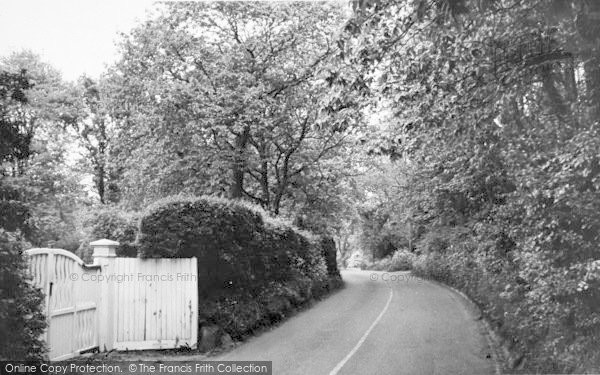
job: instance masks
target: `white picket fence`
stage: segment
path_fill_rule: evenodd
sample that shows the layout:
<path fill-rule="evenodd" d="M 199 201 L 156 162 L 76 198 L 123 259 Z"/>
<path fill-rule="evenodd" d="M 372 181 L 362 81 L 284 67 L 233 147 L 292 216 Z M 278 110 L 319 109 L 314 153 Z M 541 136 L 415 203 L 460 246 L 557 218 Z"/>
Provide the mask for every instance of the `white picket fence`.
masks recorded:
<path fill-rule="evenodd" d="M 88 266 L 77 256 L 65 250 L 57 249 L 33 249 L 26 251 L 32 282 L 45 293 L 45 309 L 48 325 L 44 338 L 49 348 L 49 359 L 54 360 L 67 359 L 96 348 L 100 350 L 128 350 L 165 349 L 186 346 L 193 348 L 197 342 L 197 258 L 162 259 L 119 258 L 115 256 L 116 241 L 100 240 L 91 244 L 94 248 L 94 264 Z"/>

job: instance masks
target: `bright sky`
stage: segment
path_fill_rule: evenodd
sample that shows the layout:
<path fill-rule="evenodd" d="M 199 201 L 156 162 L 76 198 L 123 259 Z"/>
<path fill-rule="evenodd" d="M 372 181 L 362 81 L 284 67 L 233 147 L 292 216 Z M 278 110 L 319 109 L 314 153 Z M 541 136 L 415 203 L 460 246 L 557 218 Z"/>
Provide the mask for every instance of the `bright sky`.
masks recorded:
<path fill-rule="evenodd" d="M 64 79 L 75 80 L 84 73 L 92 77 L 97 78 L 106 65 L 114 61 L 117 55 L 115 43 L 118 39 L 118 31 L 128 32 L 139 21 L 146 20 L 146 10 L 152 8 L 153 0 L 0 0 L 0 57 L 6 56 L 12 52 L 28 49 L 42 56 L 42 59 L 62 71 Z"/>

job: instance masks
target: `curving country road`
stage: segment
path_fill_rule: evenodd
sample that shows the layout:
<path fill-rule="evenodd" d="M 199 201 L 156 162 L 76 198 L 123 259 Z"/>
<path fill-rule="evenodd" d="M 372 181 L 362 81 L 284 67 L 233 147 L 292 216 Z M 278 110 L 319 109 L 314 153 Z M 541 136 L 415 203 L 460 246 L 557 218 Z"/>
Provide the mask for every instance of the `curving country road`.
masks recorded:
<path fill-rule="evenodd" d="M 273 374 L 354 375 L 379 374 L 493 374 L 495 367 L 483 328 L 468 303 L 459 295 L 444 287 L 415 277 L 406 272 L 390 273 L 367 271 L 349 270 L 342 273 L 346 284 L 345 288 L 293 317 L 274 329 L 249 340 L 242 345 L 227 353 L 209 359 L 216 360 L 264 360 L 273 361 Z"/>

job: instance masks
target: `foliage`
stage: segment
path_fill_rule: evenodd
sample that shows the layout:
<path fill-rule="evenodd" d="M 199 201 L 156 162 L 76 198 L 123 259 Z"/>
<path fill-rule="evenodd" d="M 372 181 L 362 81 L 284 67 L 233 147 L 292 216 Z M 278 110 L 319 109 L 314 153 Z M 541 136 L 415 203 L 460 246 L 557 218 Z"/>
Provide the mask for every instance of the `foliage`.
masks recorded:
<path fill-rule="evenodd" d="M 148 209 L 141 218 L 139 241 L 141 255 L 147 257 L 185 257 L 196 256 L 198 260 L 201 294 L 210 293 L 222 293 L 228 290 L 251 289 L 263 285 L 266 280 L 289 280 L 299 274 L 307 276 L 317 284 L 323 282 L 326 275 L 326 265 L 321 253 L 321 248 L 317 238 L 296 229 L 281 219 L 272 219 L 261 209 L 244 203 L 209 197 L 193 198 L 185 198 L 173 197 L 157 202 Z"/>
<path fill-rule="evenodd" d="M 119 189 L 115 181 L 118 167 L 112 160 L 111 148 L 115 131 L 115 125 L 109 114 L 107 99 L 109 89 L 106 82 L 102 80 L 97 82 L 88 77 L 84 76 L 79 79 L 76 89 L 77 95 L 75 105 L 77 109 L 77 120 L 70 124 L 75 131 L 85 151 L 85 161 L 93 176 L 93 184 L 101 204 L 118 202 L 120 198 Z"/>
<path fill-rule="evenodd" d="M 17 73 L 13 73 L 2 71 L 0 73 L 0 136 L 0 159 L 3 164 L 7 162 L 13 163 L 17 161 L 27 158 L 29 154 L 29 145 L 31 141 L 31 135 L 24 131 L 24 119 L 14 115 L 20 106 L 27 103 L 27 98 L 24 91 L 32 87 L 24 70 Z"/>
<path fill-rule="evenodd" d="M 0 338 L 0 360 L 37 360 L 44 359 L 46 351 L 45 345 L 40 338 L 46 326 L 45 318 L 42 312 L 44 299 L 41 292 L 28 283 L 27 265 L 23 256 L 21 234 L 32 235 L 30 206 L 26 203 L 15 178 L 20 172 L 31 153 L 30 149 L 32 138 L 31 132 L 27 129 L 26 118 L 20 115 L 22 110 L 27 104 L 26 91 L 32 86 L 24 71 L 13 73 L 2 70 L 0 72 L 0 330 L 2 334 Z"/>
<path fill-rule="evenodd" d="M 76 108 L 76 96 L 71 86 L 63 82 L 58 72 L 32 52 L 22 51 L 0 59 L 0 69 L 5 70 L 3 78 L 13 77 L 13 84 L 2 85 L 2 118 L 7 120 L 12 124 L 3 124 L 2 130 L 13 134 L 3 134 L 3 141 L 9 142 L 10 154 L 2 155 L 1 173 L 2 177 L 2 205 L 7 206 L 7 201 L 11 201 L 12 208 L 6 208 L 6 212 L 12 211 L 20 216 L 19 220 L 7 219 L 11 224 L 27 222 L 27 230 L 19 228 L 34 246 L 57 246 L 74 251 L 79 245 L 79 238 L 75 230 L 74 213 L 77 207 L 85 198 L 80 184 L 81 174 L 73 168 L 68 160 L 74 140 L 64 127 L 74 121 Z"/>
<path fill-rule="evenodd" d="M 310 301 L 313 297 L 310 278 L 299 277 L 294 280 L 284 281 L 271 281 L 253 294 L 239 292 L 214 299 L 206 300 L 199 305 L 199 314 L 207 321 L 217 324 L 230 334 L 235 339 L 241 339 L 257 330 L 267 327 L 282 320 L 286 316 Z"/>
<path fill-rule="evenodd" d="M 73 169 L 68 160 L 69 144 L 75 140 L 65 135 L 54 133 L 44 140 L 39 137 L 34 138 L 32 145 L 35 152 L 29 159 L 27 169 L 23 175 L 13 180 L 31 207 L 31 225 L 33 229 L 31 240 L 34 246 L 62 248 L 74 252 L 79 246 L 82 235 L 78 229 L 78 212 L 81 207 L 89 203 L 81 183 L 82 176 L 78 171 Z"/>
<path fill-rule="evenodd" d="M 0 210 L 2 214 L 0 217 L 0 228 L 13 232 L 18 230 L 25 233 L 29 233 L 31 229 L 29 225 L 30 213 L 30 209 L 28 205 L 22 201 L 21 195 L 17 189 L 5 183 L 4 185 L 0 185 Z"/>
<path fill-rule="evenodd" d="M 235 2 L 234 3 L 175 3 L 166 5 L 157 11 L 157 17 L 140 26 L 122 39 L 121 58 L 109 75 L 111 113 L 118 123 L 115 151 L 122 168 L 120 183 L 127 202 L 136 205 L 174 194 L 209 194 L 248 199 L 274 213 L 321 210 L 329 197 L 335 197 L 335 187 L 341 180 L 344 149 L 357 122 L 353 107 L 336 109 L 326 108 L 329 98 L 324 72 L 328 69 L 336 69 L 338 61 L 330 58 L 334 49 L 333 38 L 343 16 L 336 4 Z"/>
<path fill-rule="evenodd" d="M 201 319 L 206 319 L 219 324 L 233 336 L 239 337 L 264 324 L 265 320 L 274 319 L 272 315 L 282 314 L 293 305 L 298 305 L 313 297 L 320 297 L 331 287 L 338 287 L 335 283 L 329 284 L 329 275 L 333 279 L 340 278 L 337 269 L 328 269 L 322 244 L 326 244 L 331 252 L 331 243 L 310 233 L 299 230 L 280 218 L 272 218 L 259 207 L 243 202 L 210 197 L 197 198 L 176 196 L 159 201 L 148 208 L 141 218 L 139 240 L 140 254 L 145 257 L 187 257 L 194 256 L 198 258 L 199 294 L 203 303 Z M 282 302 L 274 307 L 276 301 Z"/>
<path fill-rule="evenodd" d="M 28 280 L 26 260 L 24 259 L 21 242 L 16 236 L 0 229 L 0 332 L 0 360 L 40 360 L 45 358 L 46 349 L 44 344 L 40 339 L 46 326 L 45 318 L 43 314 L 44 298 L 40 290 L 32 286 Z"/>
<path fill-rule="evenodd" d="M 23 71 L 17 74 L 1 71 L 0 76 L 0 206 L 2 214 L 0 218 L 0 227 L 8 231 L 16 231 L 29 232 L 30 228 L 29 224 L 30 212 L 29 208 L 23 200 L 22 195 L 14 184 L 12 178 L 15 174 L 15 167 L 30 155 L 31 135 L 24 131 L 23 119 L 14 115 L 18 108 L 27 104 L 26 90 L 31 86 Z"/>
<path fill-rule="evenodd" d="M 392 257 L 390 266 L 389 271 L 403 271 L 408 270 L 412 268 L 412 264 L 414 260 L 414 254 L 408 251 L 404 250 L 400 250 L 395 252 Z"/>
<path fill-rule="evenodd" d="M 414 250 L 415 246 L 414 241 L 418 234 L 415 225 L 416 220 L 414 212 L 404 201 L 395 198 L 399 195 L 409 197 L 403 184 L 406 178 L 399 173 L 398 162 L 392 162 L 386 157 L 371 155 L 369 162 L 364 165 L 369 167 L 367 172 L 355 179 L 355 185 L 364 192 L 356 198 L 353 226 L 356 233 L 354 241 L 354 247 L 361 248 L 366 260 L 374 261 L 390 256 L 397 250 L 402 249 Z"/>
<path fill-rule="evenodd" d="M 87 212 L 82 219 L 82 225 L 85 235 L 83 241 L 77 251 L 78 255 L 85 261 L 91 261 L 92 249 L 88 243 L 101 239 L 108 239 L 119 242 L 119 246 L 116 249 L 117 256 L 124 257 L 137 257 L 137 246 L 136 241 L 138 230 L 138 218 L 136 214 L 130 213 L 114 206 L 101 206 Z"/>
<path fill-rule="evenodd" d="M 600 359 L 594 350 L 600 338 L 600 311 L 597 280 L 599 176 L 598 108 L 600 104 L 598 72 L 598 31 L 591 15 L 599 10 L 595 2 L 554 1 L 527 3 L 519 1 L 415 1 L 407 2 L 393 1 L 357 2 L 355 17 L 346 25 L 340 57 L 353 62 L 360 70 L 337 78 L 336 85 L 362 94 L 366 108 L 377 108 L 386 113 L 374 136 L 364 141 L 373 154 L 387 155 L 394 161 L 388 189 L 380 189 L 378 195 L 384 202 L 367 221 L 372 233 L 381 233 L 388 223 L 410 220 L 419 257 L 414 264 L 416 272 L 445 281 L 467 292 L 479 304 L 505 340 L 511 352 L 509 371 L 538 372 L 589 372 L 600 367 Z"/>
<path fill-rule="evenodd" d="M 412 253 L 408 251 L 404 250 L 396 250 L 392 255 L 379 259 L 375 260 L 371 263 L 366 263 L 359 268 L 363 269 L 367 269 L 372 270 L 393 272 L 398 271 L 407 271 L 412 269 L 416 256 Z"/>
<path fill-rule="evenodd" d="M 25 232 L 34 244 L 52 243 L 71 248 L 79 241 L 77 207 L 88 202 L 80 185 L 82 168 L 92 173 L 99 200 L 134 208 L 176 193 L 227 195 L 252 201 L 272 213 L 295 219 L 300 228 L 334 236 L 341 263 L 353 258 L 352 251 L 363 250 L 366 266 L 389 270 L 412 268 L 418 273 L 461 288 L 475 300 L 506 341 L 512 354 L 510 372 L 586 372 L 599 368 L 600 310 L 598 254 L 600 196 L 600 31 L 597 18 L 600 2 L 561 0 L 526 2 L 518 0 L 355 0 L 353 16 L 349 20 L 336 3 L 177 3 L 160 5 L 155 16 L 122 37 L 119 60 L 98 83 L 83 77 L 77 87 L 64 83 L 57 72 L 30 52 L 18 53 L 3 59 L 0 65 L 0 203 L 3 214 L 0 225 Z M 303 232 L 244 203 L 207 198 L 170 198 L 150 207 L 142 219 L 140 245 L 145 256 L 198 256 L 207 277 L 204 293 L 215 292 L 202 308 L 204 318 L 220 324 L 237 337 L 280 318 L 287 311 L 322 293 L 335 273 L 332 242 Z M 107 237 L 131 244 L 135 231 L 129 215 L 110 209 L 85 223 L 89 238 Z M 67 163 L 73 139 L 81 141 L 87 162 L 76 166 Z"/>
<path fill-rule="evenodd" d="M 416 245 L 416 251 L 421 254 L 438 253 L 442 254 L 452 249 L 453 244 L 460 243 L 462 238 L 469 236 L 469 229 L 459 226 L 454 227 L 433 227 L 422 235 Z"/>
<path fill-rule="evenodd" d="M 73 123 L 77 118 L 76 92 L 73 86 L 63 81 L 59 71 L 42 60 L 40 56 L 30 51 L 20 51 L 0 59 L 0 69 L 11 74 L 20 74 L 28 82 L 25 93 L 27 106 L 20 106 L 16 116 L 21 122 L 21 133 L 29 137 L 29 141 L 37 136 L 43 136 L 66 125 Z M 17 165 L 17 173 L 24 173 L 23 166 Z"/>
<path fill-rule="evenodd" d="M 325 261 L 327 269 L 328 276 L 340 276 L 337 264 L 337 251 L 335 241 L 331 236 L 321 235 L 321 242 L 322 256 Z"/>

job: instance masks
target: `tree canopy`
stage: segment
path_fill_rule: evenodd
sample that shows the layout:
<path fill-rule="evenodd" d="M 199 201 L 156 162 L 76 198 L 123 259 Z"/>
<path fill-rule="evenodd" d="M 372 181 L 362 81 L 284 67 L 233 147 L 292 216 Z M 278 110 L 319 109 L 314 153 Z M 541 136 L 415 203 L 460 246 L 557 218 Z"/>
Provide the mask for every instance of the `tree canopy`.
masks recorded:
<path fill-rule="evenodd" d="M 463 290 L 477 302 L 507 345 L 510 371 L 539 372 L 583 372 L 597 367 L 600 332 L 600 268 L 598 264 L 600 192 L 600 3 L 594 1 L 450 0 L 359 0 L 348 2 L 194 2 L 157 4 L 154 14 L 120 37 L 117 60 L 97 80 L 85 76 L 72 84 L 32 52 L 22 52 L 0 59 L 0 204 L 14 207 L 18 222 L 2 218 L 9 231 L 20 229 L 9 223 L 24 222 L 33 228 L 29 239 L 35 244 L 51 243 L 82 251 L 98 228 L 112 235 L 127 233 L 128 243 L 134 241 L 134 215 L 159 198 L 178 194 L 223 196 L 259 204 L 273 214 L 293 219 L 297 226 L 334 235 L 342 262 L 362 252 L 365 265 L 408 259 L 415 273 L 440 280 Z M 115 211 L 122 220 L 118 221 L 88 219 L 109 216 Z"/>
<path fill-rule="evenodd" d="M 375 192 L 386 204 L 365 211 L 364 233 L 377 240 L 400 234 L 392 224 L 405 222 L 410 238 L 416 239 L 416 251 L 424 255 L 419 271 L 464 289 L 484 307 L 486 313 L 510 343 L 512 371 L 521 366 L 530 371 L 577 371 L 597 364 L 598 357 L 586 351 L 597 341 L 599 304 L 597 266 L 599 222 L 595 219 L 599 201 L 598 72 L 599 45 L 598 6 L 595 2 L 554 1 L 412 1 L 355 2 L 356 16 L 346 24 L 340 56 L 361 69 L 353 74 L 335 77 L 336 84 L 347 89 L 349 81 L 360 87 L 363 106 L 385 110 L 384 125 L 378 127 L 378 135 L 365 141 L 373 154 L 388 155 L 396 167 L 387 170 L 396 193 L 380 186 Z M 365 242 L 376 257 L 384 244 Z M 407 238 L 392 239 L 393 249 L 406 246 Z M 586 363 L 575 363 L 571 359 L 586 357 Z"/>
<path fill-rule="evenodd" d="M 118 90 L 112 97 L 116 118 L 128 126 L 120 136 L 120 154 L 136 166 L 123 171 L 123 182 L 138 197 L 148 199 L 178 191 L 226 194 L 235 198 L 247 198 L 277 214 L 292 194 L 301 195 L 302 188 L 325 177 L 328 164 L 345 143 L 358 122 L 353 115 L 327 112 L 321 103 L 329 101 L 324 72 L 337 64 L 333 59 L 335 31 L 341 24 L 342 14 L 334 5 L 305 3 L 283 4 L 251 3 L 198 3 L 166 5 L 157 17 L 134 30 L 122 43 L 123 56 L 108 78 Z M 148 182 L 140 195 L 140 179 Z M 151 173 L 159 169 L 161 174 Z"/>

